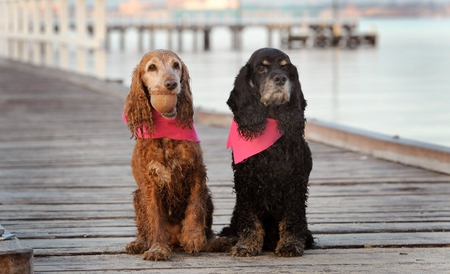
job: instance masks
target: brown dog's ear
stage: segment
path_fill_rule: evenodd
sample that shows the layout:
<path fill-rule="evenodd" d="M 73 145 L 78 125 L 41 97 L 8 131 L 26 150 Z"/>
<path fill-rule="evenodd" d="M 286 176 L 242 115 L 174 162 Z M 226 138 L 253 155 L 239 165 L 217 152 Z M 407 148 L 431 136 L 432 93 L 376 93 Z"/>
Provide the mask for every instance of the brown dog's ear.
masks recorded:
<path fill-rule="evenodd" d="M 188 70 L 185 64 L 180 60 L 182 69 L 181 82 L 181 90 L 178 96 L 177 105 L 177 109 L 178 125 L 184 128 L 191 128 L 193 124 L 193 116 L 194 112 L 193 107 L 193 102 L 191 90 L 190 85 L 190 78 Z"/>
<path fill-rule="evenodd" d="M 155 130 L 152 115 L 149 97 L 150 96 L 146 91 L 141 79 L 142 73 L 141 63 L 133 70 L 132 82 L 130 86 L 130 90 L 128 94 L 126 99 L 125 110 L 124 110 L 128 123 L 128 128 L 131 132 L 133 137 L 137 138 L 137 131 L 142 132 L 144 125 L 147 133 L 151 135 Z"/>

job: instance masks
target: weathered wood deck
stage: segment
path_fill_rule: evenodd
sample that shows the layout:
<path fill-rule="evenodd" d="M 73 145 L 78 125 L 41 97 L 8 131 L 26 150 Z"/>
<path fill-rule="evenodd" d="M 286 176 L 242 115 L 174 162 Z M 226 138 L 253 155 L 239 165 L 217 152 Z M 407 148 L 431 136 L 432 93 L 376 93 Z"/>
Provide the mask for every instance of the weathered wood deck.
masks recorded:
<path fill-rule="evenodd" d="M 312 142 L 314 167 L 310 182 L 310 195 L 308 213 L 310 228 L 316 238 L 317 247 L 300 258 L 279 258 L 270 253 L 251 258 L 234 258 L 222 253 L 202 253 L 194 256 L 177 250 L 168 262 L 144 262 L 139 256 L 125 255 L 124 246 L 133 239 L 135 231 L 131 192 L 136 188 L 129 164 L 134 143 L 121 119 L 123 100 L 116 97 L 97 93 L 75 85 L 2 66 L 0 61 L 0 224 L 8 231 L 17 235 L 22 245 L 34 249 L 34 273 L 282 273 L 315 272 L 348 273 L 450 273 L 450 176 L 377 159 L 360 154 Z M 228 221 L 234 204 L 229 152 L 224 148 L 228 129 L 197 125 L 208 169 L 209 185 L 213 193 L 215 207 L 214 228 L 218 232 Z"/>

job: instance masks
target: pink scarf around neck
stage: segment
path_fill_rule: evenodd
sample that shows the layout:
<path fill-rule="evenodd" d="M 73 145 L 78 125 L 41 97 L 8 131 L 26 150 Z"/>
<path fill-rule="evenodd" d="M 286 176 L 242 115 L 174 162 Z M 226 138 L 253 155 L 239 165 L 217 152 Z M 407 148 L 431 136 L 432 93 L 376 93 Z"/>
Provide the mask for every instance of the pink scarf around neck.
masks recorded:
<path fill-rule="evenodd" d="M 238 126 L 234 119 L 233 120 L 231 125 L 227 143 L 227 149 L 231 147 L 233 152 L 234 163 L 237 164 L 252 156 L 261 152 L 267 149 L 275 143 L 282 135 L 277 128 L 277 121 L 271 118 L 267 118 L 267 124 L 263 134 L 255 138 L 250 140 L 246 140 L 240 136 L 238 130 Z"/>
<path fill-rule="evenodd" d="M 176 140 L 185 140 L 193 142 L 200 142 L 200 141 L 195 128 L 193 124 L 191 128 L 183 128 L 177 125 L 177 119 L 167 119 L 163 117 L 160 113 L 153 109 L 152 110 L 153 120 L 156 131 L 151 135 L 146 131 L 145 127 L 140 128 L 137 133 L 137 137 L 141 139 L 149 139 L 168 138 Z M 122 117 L 125 123 L 128 123 L 127 117 L 123 113 Z"/>

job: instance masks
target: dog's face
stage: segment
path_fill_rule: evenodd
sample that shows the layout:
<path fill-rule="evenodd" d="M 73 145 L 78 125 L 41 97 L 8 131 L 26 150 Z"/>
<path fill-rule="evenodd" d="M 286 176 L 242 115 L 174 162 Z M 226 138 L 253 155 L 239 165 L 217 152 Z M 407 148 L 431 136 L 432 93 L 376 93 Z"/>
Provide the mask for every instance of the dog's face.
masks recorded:
<path fill-rule="evenodd" d="M 307 104 L 302 92 L 297 69 L 291 62 L 289 57 L 280 50 L 273 48 L 263 48 L 254 52 L 248 61 L 241 69 L 234 82 L 234 87 L 229 96 L 227 103 L 234 115 L 234 120 L 237 122 L 240 135 L 246 139 L 252 139 L 263 133 L 267 122 L 265 118 L 272 118 L 278 120 L 278 128 L 283 131 L 288 124 L 293 120 L 299 120 L 298 124 L 303 123 L 303 113 Z"/>
<path fill-rule="evenodd" d="M 180 59 L 174 53 L 167 51 L 154 51 L 143 56 L 140 63 L 139 68 L 141 71 L 141 80 L 145 91 L 150 99 L 152 106 L 166 118 L 174 118 L 177 114 L 176 108 L 177 100 L 177 95 L 181 93 L 182 64 Z"/>
<path fill-rule="evenodd" d="M 182 63 L 179 57 L 167 51 L 156 51 L 146 54 L 142 59 L 139 67 L 142 71 L 141 80 L 151 95 L 156 94 L 179 94 L 181 91 Z"/>
<path fill-rule="evenodd" d="M 192 95 L 190 87 L 190 77 L 187 67 L 175 53 L 169 50 L 155 50 L 144 55 L 139 63 L 133 71 L 132 82 L 130 86 L 130 91 L 127 96 L 125 108 L 125 114 L 128 120 L 128 127 L 134 136 L 140 127 L 145 127 L 148 133 L 155 131 L 154 126 L 152 113 L 152 109 L 156 103 L 165 112 L 162 112 L 155 108 L 163 116 L 171 119 L 176 117 L 178 125 L 184 128 L 190 128 L 193 123 L 193 110 Z"/>
<path fill-rule="evenodd" d="M 247 64 L 250 66 L 252 73 L 250 74 L 249 85 L 255 87 L 259 92 L 261 97 L 260 101 L 266 106 L 273 105 L 280 105 L 289 101 L 291 94 L 291 81 L 289 73 L 291 69 L 292 65 L 288 56 L 279 50 L 273 49 L 262 49 L 255 52 L 251 57 Z"/>

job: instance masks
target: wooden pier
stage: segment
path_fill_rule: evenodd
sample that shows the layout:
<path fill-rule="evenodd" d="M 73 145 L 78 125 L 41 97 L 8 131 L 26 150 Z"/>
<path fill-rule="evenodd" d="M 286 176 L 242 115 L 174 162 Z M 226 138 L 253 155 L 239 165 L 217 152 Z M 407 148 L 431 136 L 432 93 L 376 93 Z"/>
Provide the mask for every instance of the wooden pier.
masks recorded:
<path fill-rule="evenodd" d="M 19 239 L 0 241 L 0 274 L 25 272 L 10 272 L 28 263 L 34 268 L 34 273 L 296 273 L 450 273 L 450 175 L 377 159 L 372 156 L 310 141 L 314 162 L 314 166 L 310 181 L 310 197 L 307 210 L 310 227 L 316 239 L 316 247 L 299 258 L 279 258 L 268 252 L 253 258 L 235 258 L 223 253 L 203 253 L 192 255 L 176 250 L 168 262 L 144 262 L 140 257 L 125 254 L 124 247 L 135 235 L 134 216 L 131 192 L 136 188 L 129 164 L 134 143 L 121 119 L 126 89 L 87 77 L 77 80 L 73 73 L 32 67 L 0 59 L 0 223 L 7 232 L 16 234 Z M 213 230 L 218 231 L 228 223 L 234 203 L 230 154 L 225 148 L 228 128 L 210 125 L 227 123 L 229 117 L 220 118 L 202 115 L 197 116 L 196 125 L 201 139 L 215 206 Z M 34 255 L 34 260 L 13 261 L 13 255 L 26 250 Z M 15 244 L 25 247 L 16 251 L 5 248 Z"/>
<path fill-rule="evenodd" d="M 126 21 L 117 23 L 108 23 L 107 28 L 106 45 L 107 49 L 111 48 L 111 32 L 119 32 L 119 50 L 125 50 L 125 33 L 131 29 L 136 29 L 138 33 L 138 50 L 143 52 L 144 44 L 149 45 L 149 49 L 155 49 L 155 31 L 165 31 L 167 35 L 167 48 L 171 49 L 176 49 L 179 52 L 183 51 L 183 33 L 190 32 L 194 35 L 192 48 L 195 51 L 199 50 L 198 40 L 200 35 L 203 42 L 202 49 L 206 51 L 210 50 L 211 41 L 211 32 L 216 28 L 221 27 L 225 27 L 229 29 L 231 33 L 231 39 L 230 44 L 232 50 L 241 50 L 243 43 L 243 33 L 244 29 L 254 27 L 264 27 L 267 31 L 267 47 L 273 47 L 273 32 L 280 32 L 280 43 L 281 47 L 290 49 L 300 47 L 326 48 L 331 47 L 349 48 L 353 49 L 362 46 L 376 46 L 377 35 L 374 31 L 370 33 L 358 33 L 356 22 L 340 22 L 326 21 L 318 22 L 314 21 L 308 22 L 301 20 L 288 20 L 284 21 L 280 20 L 276 20 L 272 21 L 266 18 L 259 18 L 252 20 L 227 20 L 199 21 L 193 20 L 178 22 L 173 22 L 169 21 L 159 22 L 148 21 L 127 23 Z M 145 32 L 148 32 L 149 39 L 146 43 L 143 38 Z M 175 48 L 173 40 L 174 33 L 176 33 L 177 41 Z M 299 32 L 301 30 L 301 34 L 295 34 Z"/>

